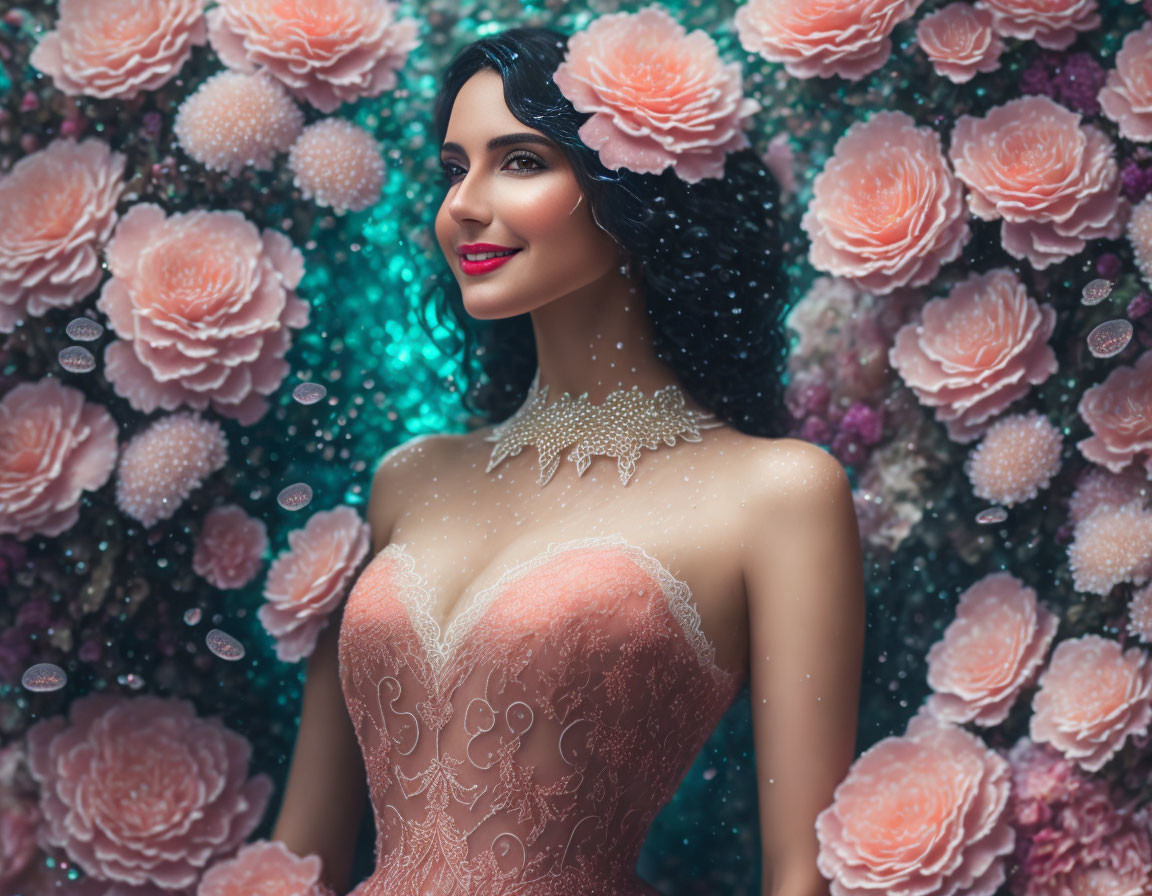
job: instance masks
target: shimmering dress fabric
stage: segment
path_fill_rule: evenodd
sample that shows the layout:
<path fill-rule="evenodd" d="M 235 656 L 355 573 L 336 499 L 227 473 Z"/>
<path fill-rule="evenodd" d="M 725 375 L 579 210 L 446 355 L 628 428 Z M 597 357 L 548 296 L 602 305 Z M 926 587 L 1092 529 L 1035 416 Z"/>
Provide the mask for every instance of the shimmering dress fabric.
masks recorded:
<path fill-rule="evenodd" d="M 670 798 L 745 680 L 717 665 L 686 585 L 642 549 L 612 535 L 552 544 L 535 556 L 506 570 L 493 585 L 476 594 L 443 633 L 429 611 L 430 595 L 414 559 L 402 544 L 390 544 L 374 557 L 356 582 L 345 605 L 338 642 L 342 689 L 364 757 L 376 825 L 376 868 L 357 896 L 628 896 L 657 893 L 635 874 L 636 860 L 652 819 Z"/>

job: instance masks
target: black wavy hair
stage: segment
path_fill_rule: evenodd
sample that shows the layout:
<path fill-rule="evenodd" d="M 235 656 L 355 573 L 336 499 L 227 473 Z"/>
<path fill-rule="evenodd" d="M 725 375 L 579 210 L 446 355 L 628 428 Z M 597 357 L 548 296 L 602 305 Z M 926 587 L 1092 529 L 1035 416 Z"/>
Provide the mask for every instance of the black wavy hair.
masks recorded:
<path fill-rule="evenodd" d="M 642 260 L 644 293 L 657 357 L 670 366 L 696 401 L 739 430 L 756 436 L 782 437 L 794 424 L 783 398 L 787 345 L 783 317 L 787 309 L 778 216 L 779 185 L 753 148 L 727 153 L 724 177 L 686 183 L 669 168 L 657 175 L 607 169 L 577 133 L 590 114 L 578 112 L 551 79 L 565 55 L 568 36 L 549 28 L 513 28 L 464 46 L 449 64 L 433 108 L 438 147 L 444 141 L 454 100 L 462 85 L 481 68 L 500 73 L 507 107 L 519 121 L 556 141 L 569 159 L 595 220 L 636 260 Z M 538 362 L 528 313 L 495 320 L 476 320 L 465 311 L 458 285 L 450 271 L 436 276 L 431 305 L 440 321 L 450 316 L 458 323 L 457 349 L 463 349 L 469 385 L 464 396 L 466 406 L 488 424 L 506 418 L 523 403 Z"/>

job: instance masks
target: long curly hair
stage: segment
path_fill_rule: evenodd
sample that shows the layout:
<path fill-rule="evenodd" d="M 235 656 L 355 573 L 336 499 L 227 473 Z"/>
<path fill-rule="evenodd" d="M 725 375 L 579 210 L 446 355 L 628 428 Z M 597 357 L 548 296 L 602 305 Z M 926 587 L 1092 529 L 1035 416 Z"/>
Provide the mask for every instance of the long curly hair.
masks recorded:
<path fill-rule="evenodd" d="M 591 114 L 578 112 L 551 79 L 566 54 L 567 36 L 550 28 L 513 28 L 461 48 L 448 66 L 433 109 L 438 145 L 444 141 L 454 100 L 462 85 L 481 68 L 500 73 L 507 107 L 518 120 L 558 142 L 569 161 L 595 220 L 643 267 L 643 286 L 657 357 L 671 367 L 694 399 L 743 433 L 770 437 L 784 436 L 794 424 L 783 398 L 788 343 L 783 321 L 787 308 L 778 217 L 779 185 L 753 148 L 727 153 L 724 177 L 687 184 L 670 169 L 654 175 L 605 168 L 596 153 L 579 139 L 578 130 Z M 455 350 L 463 350 L 468 385 L 464 395 L 465 406 L 487 424 L 505 419 L 525 401 L 537 363 L 535 342 L 528 313 L 495 320 L 477 320 L 465 312 L 458 284 L 449 270 L 433 276 L 425 314 L 434 310 L 436 321 L 455 319 Z"/>

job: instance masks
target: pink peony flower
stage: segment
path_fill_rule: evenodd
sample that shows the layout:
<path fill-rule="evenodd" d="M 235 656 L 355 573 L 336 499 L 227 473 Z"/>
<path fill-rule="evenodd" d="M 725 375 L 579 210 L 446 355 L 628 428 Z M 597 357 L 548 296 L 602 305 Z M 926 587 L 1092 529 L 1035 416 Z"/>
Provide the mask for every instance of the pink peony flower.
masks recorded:
<path fill-rule="evenodd" d="M 353 577 L 369 549 L 370 529 L 350 506 L 341 506 L 332 510 L 315 513 L 304 527 L 288 533 L 290 549 L 276 557 L 269 570 L 264 591 L 266 603 L 258 609 L 258 616 L 267 631 L 276 638 L 276 654 L 281 661 L 293 662 L 310 655 L 314 649 L 319 633 L 329 623 L 329 615 L 343 600 Z"/>
<path fill-rule="evenodd" d="M 288 166 L 294 176 L 294 184 L 305 198 L 332 209 L 338 215 L 367 208 L 379 200 L 385 172 L 380 145 L 368 131 L 344 119 L 327 118 L 308 126 L 290 148 Z"/>
<path fill-rule="evenodd" d="M 255 577 L 262 564 L 262 556 L 268 545 L 266 526 L 261 520 L 251 517 L 238 505 L 228 504 L 213 508 L 205 517 L 197 539 L 193 557 L 193 570 L 217 588 L 234 589 L 243 587 Z"/>
<path fill-rule="evenodd" d="M 941 150 L 939 136 L 929 128 L 919 128 L 905 112 L 878 112 L 866 121 L 856 123 L 837 141 L 833 155 L 813 182 L 813 197 L 800 223 L 811 238 L 809 257 L 815 268 L 849 279 L 865 290 L 883 294 L 900 287 L 921 285 L 935 278 L 942 265 L 957 258 L 970 237 L 961 184 L 950 171 Z"/>
<path fill-rule="evenodd" d="M 860 755 L 835 791 L 834 802 L 820 813 L 815 824 L 820 846 L 817 861 L 820 872 L 831 881 L 833 896 L 922 896 L 992 896 L 1005 877 L 1005 855 L 1013 850 L 1013 833 L 1005 813 L 1009 795 L 1009 764 L 970 733 L 922 714 L 912 719 L 904 736 L 885 738 Z"/>
<path fill-rule="evenodd" d="M 1121 135 L 1130 140 L 1144 142 L 1152 141 L 1152 22 L 1146 22 L 1141 29 L 1128 33 L 1116 57 L 1115 68 L 1108 73 L 1106 85 L 1100 90 L 1098 97 L 1103 113 L 1117 124 Z"/>
<path fill-rule="evenodd" d="M 578 130 L 581 140 L 599 153 L 600 162 L 609 169 L 626 168 L 636 172 L 654 174 L 671 167 L 677 176 L 690 183 L 723 176 L 726 152 L 747 148 L 750 142 L 743 130 L 745 120 L 761 108 L 757 101 L 743 96 L 740 64 L 722 62 L 715 42 L 702 30 L 689 33 L 660 6 L 653 4 L 635 13 L 604 14 L 569 39 L 565 58 L 552 77 L 557 86 L 579 112 L 594 113 Z"/>
<path fill-rule="evenodd" d="M 251 749 L 247 740 L 215 719 L 200 719 L 190 701 L 149 696 L 90 694 L 70 703 L 70 720 L 58 716 L 34 724 L 27 734 L 31 772 L 41 785 L 41 807 L 47 822 L 43 834 L 48 844 L 61 847 L 88 874 L 100 879 L 178 891 L 191 889 L 208 863 L 235 850 L 260 822 L 274 785 L 267 775 L 247 776 Z"/>
<path fill-rule="evenodd" d="M 253 74 L 258 67 L 283 83 L 296 96 L 325 113 L 334 112 L 343 102 L 378 96 L 397 85 L 397 70 L 405 64 L 409 52 L 417 46 L 419 22 L 413 19 L 396 20 L 396 4 L 385 0 L 315 0 L 309 3 L 284 3 L 277 0 L 223 0 L 207 14 L 209 41 L 220 58 L 230 68 Z"/>
<path fill-rule="evenodd" d="M 926 708 L 943 721 L 961 724 L 969 722 L 985 727 L 997 725 L 1004 721 L 1021 691 L 1032 683 L 1057 630 L 1059 618 L 1038 602 L 1035 591 L 1015 576 L 1005 572 L 988 574 L 960 595 L 954 619 L 928 653 L 928 682 L 935 692 L 927 699 Z"/>
<path fill-rule="evenodd" d="M 1076 526 L 1072 543 L 1068 547 L 1069 566 L 1073 574 L 1073 581 L 1075 589 L 1104 595 L 1121 582 L 1144 583 L 1152 574 L 1152 511 L 1141 507 L 1140 502 L 1134 501 L 1118 508 L 1105 508 L 1098 510 Z"/>
<path fill-rule="evenodd" d="M 49 75 L 58 89 L 69 95 L 81 94 L 100 98 L 133 99 L 139 92 L 155 90 L 175 77 L 190 56 L 192 47 L 206 44 L 206 30 L 203 10 L 206 0 L 154 0 L 145 4 L 135 0 L 60 0 L 60 12 L 56 30 L 48 32 L 34 49 L 29 60 L 32 66 Z"/>
<path fill-rule="evenodd" d="M 981 441 L 965 461 L 965 470 L 972 484 L 975 495 L 989 501 L 1008 506 L 1035 498 L 1059 471 L 1062 440 L 1060 429 L 1046 417 L 1035 412 L 1006 416 L 990 426 Z"/>
<path fill-rule="evenodd" d="M 210 403 L 215 411 L 248 426 L 268 410 L 267 396 L 278 388 L 289 368 L 283 357 L 291 343 L 291 329 L 306 325 L 310 309 L 294 292 L 303 274 L 303 257 L 285 235 L 267 228 L 262 233 L 238 212 L 197 210 L 168 217 L 158 205 L 144 203 L 133 206 L 120 222 L 106 252 L 112 278 L 105 283 L 97 303 L 120 338 L 105 348 L 105 374 L 115 389 L 136 411 L 172 410 L 184 405 L 203 411 Z"/>
<path fill-rule="evenodd" d="M 14 742 L 0 749 L 0 891 L 9 892 L 7 886 L 16 883 L 37 853 L 36 832 L 41 820 L 36 793 L 36 786 L 27 769 L 27 757 L 23 742 Z"/>
<path fill-rule="evenodd" d="M 304 114 L 280 83 L 264 75 L 253 75 L 226 70 L 211 77 L 180 105 L 173 130 L 182 148 L 194 159 L 212 170 L 224 171 L 235 177 L 248 163 L 258 170 L 271 170 L 276 152 L 286 152 L 301 133 L 304 123 Z"/>
<path fill-rule="evenodd" d="M 794 194 L 797 188 L 795 170 L 795 154 L 793 150 L 787 133 L 780 133 L 773 137 L 769 143 L 766 151 L 761 158 L 779 184 L 781 197 L 786 198 Z"/>
<path fill-rule="evenodd" d="M 990 418 L 1027 393 L 1031 385 L 1042 383 L 1058 369 L 1055 354 L 1046 341 L 1054 329 L 1056 313 L 1050 304 L 1039 305 L 1028 294 L 1016 274 L 1004 267 L 982 274 L 976 273 L 954 286 L 946 298 L 932 299 L 924 305 L 920 323 L 908 323 L 898 331 L 888 359 L 922 404 L 936 408 L 936 419 L 946 424 L 950 437 L 957 442 L 970 442 L 982 434 Z"/>
<path fill-rule="evenodd" d="M 0 332 L 11 333 L 26 315 L 41 316 L 52 308 L 72 307 L 96 288 L 102 276 L 99 252 L 117 224 L 116 203 L 125 186 L 122 176 L 126 157 L 98 138 L 90 138 L 78 143 L 73 139 L 54 139 L 47 147 L 18 160 L 6 175 L 0 175 L 0 259 Z"/>
<path fill-rule="evenodd" d="M 1052 50 L 1063 50 L 1074 42 L 1078 32 L 1093 30 L 1100 25 L 1101 20 L 1097 10 L 1097 0 L 977 0 L 976 8 L 989 10 L 993 18 L 993 27 L 999 34 L 1024 40 L 1034 40 L 1042 47 Z"/>
<path fill-rule="evenodd" d="M 1132 248 L 1135 260 L 1146 284 L 1152 287 L 1152 193 L 1144 199 L 1133 209 L 1128 225 L 1126 236 Z"/>
<path fill-rule="evenodd" d="M 1078 412 L 1094 434 L 1078 442 L 1077 446 L 1085 458 L 1118 474 L 1133 461 L 1141 460 L 1152 478 L 1152 350 L 1147 350 L 1130 366 L 1116 366 L 1103 382 L 1085 390 L 1077 406 Z"/>
<path fill-rule="evenodd" d="M 1126 467 L 1122 473 L 1116 473 L 1094 466 L 1085 469 L 1077 479 L 1076 487 L 1069 501 L 1069 521 L 1075 526 L 1097 511 L 1105 508 L 1113 510 L 1133 501 L 1139 501 L 1142 506 L 1152 506 L 1152 484 L 1140 469 L 1134 466 Z"/>
<path fill-rule="evenodd" d="M 734 20 L 741 45 L 748 53 L 757 53 L 769 61 L 783 63 L 788 74 L 799 78 L 840 76 L 849 80 L 857 80 L 881 67 L 891 55 L 890 34 L 898 23 L 913 16 L 923 0 L 750 0 L 736 10 Z"/>
<path fill-rule="evenodd" d="M 81 492 L 98 490 L 108 479 L 117 461 L 117 425 L 103 405 L 85 401 L 83 392 L 46 377 L 38 382 L 19 384 L 0 397 L 0 534 L 11 534 L 24 541 L 36 535 L 54 537 L 71 528 L 78 521 Z"/>
<path fill-rule="evenodd" d="M 1054 650 L 1047 669 L 1039 676 L 1040 687 L 1033 699 L 1030 735 L 1033 741 L 1049 743 L 1063 755 L 1087 771 L 1097 771 L 1119 750 L 1131 735 L 1144 735 L 1152 718 L 1152 671 L 1146 654 L 1138 647 L 1122 652 L 1116 641 L 1095 635 L 1085 636 L 1060 642 Z"/>
<path fill-rule="evenodd" d="M 1039 270 L 1081 252 L 1089 239 L 1118 237 L 1122 232 L 1129 206 L 1119 195 L 1120 179 L 1111 141 L 1097 127 L 1080 124 L 1080 116 L 1045 96 L 1030 96 L 1014 100 L 991 110 L 984 118 L 960 116 L 953 130 L 950 153 L 957 176 L 969 187 L 968 201 L 971 211 L 983 220 L 1003 219 L 1001 240 L 1006 251 L 1015 258 L 1026 259 Z"/>
<path fill-rule="evenodd" d="M 227 439 L 218 423 L 186 412 L 161 417 L 131 439 L 122 452 L 118 469 L 116 501 L 123 512 L 148 527 L 173 515 L 192 492 L 209 476 L 223 467 L 227 460 Z"/>
<path fill-rule="evenodd" d="M 999 57 L 1004 48 L 1003 40 L 992 30 L 992 15 L 986 10 L 975 7 L 965 2 L 953 2 L 924 17 L 917 26 L 916 35 L 919 46 L 929 58 L 936 73 L 958 84 L 971 80 L 977 73 L 995 71 L 1000 65 Z"/>
<path fill-rule="evenodd" d="M 318 896 L 326 896 L 332 892 L 320 879 L 322 864 L 319 856 L 313 854 L 303 858 L 294 854 L 280 841 L 259 840 L 245 845 L 236 853 L 235 857 L 218 862 L 205 872 L 196 890 L 196 896 Z"/>

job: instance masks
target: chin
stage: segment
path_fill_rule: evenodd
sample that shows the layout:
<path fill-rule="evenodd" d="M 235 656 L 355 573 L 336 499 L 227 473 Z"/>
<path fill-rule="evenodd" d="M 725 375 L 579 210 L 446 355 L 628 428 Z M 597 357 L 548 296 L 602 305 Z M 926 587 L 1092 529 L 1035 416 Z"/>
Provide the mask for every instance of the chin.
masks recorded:
<path fill-rule="evenodd" d="M 465 311 L 472 317 L 479 320 L 488 320 L 508 318 L 532 311 L 543 303 L 518 301 L 512 297 L 500 296 L 492 299 L 482 300 L 470 299 L 462 293 L 463 306 Z"/>

